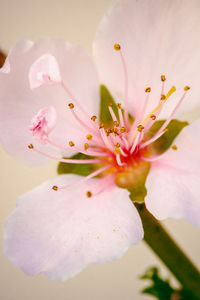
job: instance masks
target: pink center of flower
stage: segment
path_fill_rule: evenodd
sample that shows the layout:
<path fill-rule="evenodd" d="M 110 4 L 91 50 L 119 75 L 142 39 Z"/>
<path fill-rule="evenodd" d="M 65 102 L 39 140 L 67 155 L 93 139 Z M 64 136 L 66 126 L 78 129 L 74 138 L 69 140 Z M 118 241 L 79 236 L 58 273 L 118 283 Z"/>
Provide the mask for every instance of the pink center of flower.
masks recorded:
<path fill-rule="evenodd" d="M 120 53 L 124 75 L 124 110 L 123 112 L 121 104 L 117 104 L 118 118 L 113 109 L 112 103 L 107 104 L 112 120 L 112 126 L 108 127 L 104 124 L 97 121 L 97 116 L 89 116 L 74 97 L 66 85 L 61 81 L 60 83 L 62 87 L 71 98 L 73 103 L 69 103 L 68 106 L 73 116 L 75 121 L 88 130 L 88 134 L 85 136 L 86 140 L 85 144 L 81 147 L 77 147 L 74 141 L 69 141 L 68 145 L 63 145 L 49 139 L 50 132 L 54 129 L 56 122 L 56 113 L 53 107 L 47 108 L 43 108 L 31 121 L 30 129 L 35 137 L 42 143 L 48 143 L 59 149 L 74 149 L 74 151 L 93 156 L 95 159 L 86 159 L 80 160 L 60 158 L 48 155 L 34 148 L 32 144 L 29 145 L 29 148 L 44 156 L 61 162 L 83 164 L 93 164 L 100 163 L 101 167 L 97 170 L 89 175 L 72 184 L 61 187 L 54 186 L 53 189 L 56 190 L 74 186 L 102 173 L 105 175 L 116 174 L 130 168 L 139 161 L 146 161 L 150 162 L 160 158 L 160 156 L 149 157 L 148 152 L 148 146 L 164 134 L 167 130 L 167 126 L 174 116 L 177 110 L 181 104 L 187 92 L 190 88 L 187 85 L 182 96 L 168 118 L 154 136 L 147 140 L 145 135 L 158 117 L 161 112 L 166 101 L 177 89 L 173 86 L 165 95 L 165 83 L 166 79 L 164 75 L 161 75 L 161 91 L 157 106 L 150 112 L 146 113 L 147 102 L 149 101 L 151 89 L 150 87 L 145 88 L 146 96 L 143 109 L 140 117 L 134 120 L 134 122 L 129 119 L 128 102 L 128 79 L 126 63 L 119 44 L 115 44 L 114 49 Z M 76 105 L 86 117 L 86 121 L 80 118 L 75 109 Z M 88 197 L 91 197 L 91 192 L 87 192 Z"/>

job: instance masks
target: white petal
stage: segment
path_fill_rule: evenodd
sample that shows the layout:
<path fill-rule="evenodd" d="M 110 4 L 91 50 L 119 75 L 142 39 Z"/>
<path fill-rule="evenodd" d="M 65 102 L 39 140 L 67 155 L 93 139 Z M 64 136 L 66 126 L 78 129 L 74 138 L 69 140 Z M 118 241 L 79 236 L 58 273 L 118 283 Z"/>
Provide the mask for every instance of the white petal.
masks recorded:
<path fill-rule="evenodd" d="M 177 87 L 177 91 L 163 114 L 163 118 L 167 116 L 172 107 L 182 94 L 185 85 L 191 85 L 191 91 L 180 109 L 179 113 L 187 112 L 200 107 L 199 103 L 200 51 L 200 42 L 199 38 L 200 26 L 199 12 L 200 8 L 200 4 L 199 0 L 172 0 L 119 0 L 113 2 L 104 17 L 97 32 L 94 47 L 94 55 L 98 68 L 101 81 L 109 88 L 116 98 L 123 98 L 124 94 L 124 79 L 122 65 L 119 52 L 113 49 L 113 45 L 118 42 L 121 46 L 121 50 L 127 65 L 129 82 L 129 101 L 132 113 L 135 115 L 141 110 L 145 97 L 144 89 L 148 86 L 152 86 L 152 91 L 149 103 L 149 109 L 153 104 L 157 104 L 161 91 L 160 75 L 165 74 L 167 79 L 166 84 L 166 93 L 173 84 Z"/>
<path fill-rule="evenodd" d="M 101 179 L 92 180 L 71 190 L 62 190 L 54 191 L 50 188 L 55 184 L 59 186 L 65 185 L 78 179 L 78 176 L 64 175 L 53 181 L 47 182 L 19 198 L 18 205 L 8 220 L 5 227 L 4 246 L 6 254 L 13 263 L 21 268 L 27 274 L 32 275 L 43 272 L 52 279 L 63 280 L 73 276 L 90 263 L 101 263 L 120 258 L 125 252 L 130 245 L 138 243 L 143 238 L 143 231 L 141 221 L 136 209 L 128 198 L 128 191 L 113 186 L 95 195 L 100 184 L 101 186 Z M 86 197 L 86 193 L 89 189 L 92 193 L 92 197 Z"/>
<path fill-rule="evenodd" d="M 85 137 L 88 131 L 76 121 L 68 107 L 68 103 L 72 102 L 71 98 L 64 90 L 59 83 L 51 85 L 38 87 L 37 89 L 31 90 L 29 84 L 29 73 L 31 65 L 45 54 L 52 55 L 55 59 L 59 67 L 61 77 L 63 81 L 79 103 L 83 106 L 90 116 L 97 114 L 99 103 L 99 87 L 95 68 L 91 60 L 85 52 L 78 46 L 73 46 L 63 40 L 57 39 L 42 39 L 33 43 L 29 41 L 21 41 L 12 49 L 9 55 L 10 73 L 0 73 L 0 87 L 1 91 L 0 98 L 0 142 L 6 151 L 27 165 L 32 165 L 39 164 L 44 160 L 27 149 L 27 145 L 33 143 L 37 148 L 41 146 L 36 143 L 29 128 L 31 120 L 42 108 L 52 106 L 56 109 L 58 120 L 55 128 L 51 134 L 51 139 L 58 143 L 66 143 L 71 140 L 78 146 L 85 144 Z M 41 151 L 49 152 L 46 146 Z M 72 155 L 71 150 L 65 155 Z M 58 153 L 58 149 L 54 150 Z"/>
<path fill-rule="evenodd" d="M 161 160 L 152 164 L 146 183 L 147 191 L 146 203 L 147 207 L 156 218 L 160 219 L 164 219 L 168 217 L 181 218 L 185 218 L 191 223 L 197 226 L 200 226 L 200 189 L 199 185 L 200 179 L 200 142 L 199 144 L 200 136 L 200 121 L 196 121 L 192 125 L 186 126 L 174 142 L 178 148 L 176 151 L 170 149 Z"/>

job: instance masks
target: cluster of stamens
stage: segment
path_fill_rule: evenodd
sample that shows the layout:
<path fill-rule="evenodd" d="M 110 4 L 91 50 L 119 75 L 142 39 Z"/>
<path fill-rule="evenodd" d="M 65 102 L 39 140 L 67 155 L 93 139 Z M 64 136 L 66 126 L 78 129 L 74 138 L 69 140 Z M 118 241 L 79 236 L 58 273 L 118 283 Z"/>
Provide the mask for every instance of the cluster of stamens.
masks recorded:
<path fill-rule="evenodd" d="M 143 139 L 145 134 L 157 119 L 163 108 L 164 104 L 167 100 L 177 89 L 173 86 L 165 95 L 165 83 L 166 79 L 165 75 L 161 75 L 161 81 L 162 83 L 160 97 L 158 104 L 150 113 L 145 116 L 147 103 L 149 99 L 151 91 L 151 87 L 145 88 L 146 98 L 141 116 L 141 118 L 130 122 L 128 115 L 128 80 L 125 60 L 122 54 L 120 45 L 115 43 L 114 49 L 120 52 L 124 74 L 125 81 L 124 102 L 124 110 L 122 109 L 122 105 L 120 103 L 116 105 L 118 116 L 115 114 L 112 103 L 108 103 L 108 107 L 112 120 L 112 126 L 108 128 L 104 123 L 100 122 L 97 124 L 98 119 L 95 115 L 91 116 L 88 115 L 76 100 L 70 92 L 73 103 L 69 103 L 68 106 L 76 121 L 88 131 L 85 137 L 86 141 L 82 147 L 77 147 L 74 141 L 70 141 L 65 145 L 61 145 L 51 140 L 47 137 L 46 142 L 55 147 L 61 149 L 66 149 L 73 148 L 75 152 L 79 152 L 85 154 L 93 156 L 95 158 L 80 160 L 59 158 L 47 155 L 34 148 L 33 144 L 31 144 L 27 148 L 32 149 L 40 154 L 61 162 L 82 164 L 87 163 L 93 164 L 100 163 L 102 167 L 84 178 L 80 179 L 79 183 L 87 180 L 104 172 L 112 169 L 112 174 L 130 166 L 133 163 L 135 156 L 137 159 L 151 161 L 151 158 L 144 157 L 144 150 L 152 143 L 163 135 L 163 134 L 169 132 L 167 127 L 177 110 L 181 104 L 187 92 L 190 88 L 189 86 L 185 86 L 183 95 L 169 117 L 154 136 L 148 140 Z M 76 106 L 86 115 L 87 121 L 81 120 L 76 112 Z M 73 184 L 62 187 L 53 186 L 53 190 L 57 191 L 57 190 L 73 186 L 74 184 Z M 69 90 L 62 81 L 62 86 L 69 95 Z M 93 193 L 91 191 L 87 191 L 85 196 L 91 197 Z M 172 149 L 177 151 L 177 146 L 173 144 Z"/>

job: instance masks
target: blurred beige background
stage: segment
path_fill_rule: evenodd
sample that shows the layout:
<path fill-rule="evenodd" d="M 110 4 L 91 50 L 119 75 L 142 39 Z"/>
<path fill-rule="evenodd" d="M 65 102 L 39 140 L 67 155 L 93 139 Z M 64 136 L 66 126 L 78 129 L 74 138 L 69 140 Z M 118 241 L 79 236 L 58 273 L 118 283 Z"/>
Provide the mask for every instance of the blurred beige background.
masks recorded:
<path fill-rule="evenodd" d="M 139 280 L 138 276 L 144 272 L 146 268 L 152 265 L 156 265 L 161 266 L 162 273 L 167 276 L 171 276 L 161 263 L 144 243 L 140 244 L 129 249 L 127 253 L 121 260 L 103 265 L 94 265 L 90 266 L 77 276 L 63 283 L 55 282 L 49 280 L 43 276 L 39 276 L 32 278 L 25 275 L 18 269 L 11 265 L 5 257 L 2 251 L 2 245 L 0 251 L 0 300 L 7 300 L 102 300 L 144 300 L 152 299 L 152 297 L 140 295 L 139 291 L 146 283 Z M 91 53 L 91 47 L 96 28 L 104 12 L 109 4 L 110 0 L 35 0 L 34 2 L 29 0 L 0 0 L 0 47 L 6 51 L 18 40 L 22 38 L 35 39 L 39 37 L 49 36 L 54 37 L 62 37 L 74 43 L 78 43 L 82 45 Z M 2 238 L 2 227 L 7 217 L 11 212 L 15 205 L 15 199 L 21 194 L 34 187 L 50 177 L 52 178 L 56 176 L 56 164 L 52 163 L 46 166 L 34 169 L 29 169 L 19 164 L 10 157 L 0 148 L 0 193 L 1 197 L 0 208 L 0 222 L 1 230 L 0 235 Z M 197 265 L 200 267 L 200 231 L 184 221 L 167 220 L 165 224 L 167 228 Z"/>

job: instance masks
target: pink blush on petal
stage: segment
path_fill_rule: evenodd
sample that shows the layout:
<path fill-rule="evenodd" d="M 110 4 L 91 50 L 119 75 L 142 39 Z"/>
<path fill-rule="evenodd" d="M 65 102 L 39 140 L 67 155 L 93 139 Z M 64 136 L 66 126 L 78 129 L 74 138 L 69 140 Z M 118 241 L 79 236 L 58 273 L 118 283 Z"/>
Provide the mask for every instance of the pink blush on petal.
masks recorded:
<path fill-rule="evenodd" d="M 48 138 L 49 133 L 53 130 L 56 124 L 56 112 L 55 108 L 51 106 L 52 107 L 47 107 L 43 108 L 35 115 L 31 121 L 29 128 L 33 133 L 33 134 L 38 141 L 42 143 L 46 143 Z"/>

